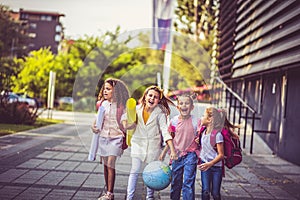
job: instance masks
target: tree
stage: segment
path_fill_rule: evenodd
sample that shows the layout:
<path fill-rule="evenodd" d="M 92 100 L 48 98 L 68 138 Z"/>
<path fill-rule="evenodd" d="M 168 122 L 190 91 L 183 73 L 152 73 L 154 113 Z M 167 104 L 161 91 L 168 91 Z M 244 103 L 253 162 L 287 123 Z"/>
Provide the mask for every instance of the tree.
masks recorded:
<path fill-rule="evenodd" d="M 14 81 L 18 75 L 18 74 L 21 70 L 21 67 L 16 60 L 8 57 L 3 57 L 5 58 L 0 58 L 0 91 L 3 90 L 8 90 L 8 91 L 15 86 L 15 82 Z"/>
<path fill-rule="evenodd" d="M 209 66 L 210 60 L 209 54 L 203 48 L 203 47 L 186 35 L 180 35 L 174 34 L 173 39 L 172 55 L 171 64 L 171 70 L 169 86 L 171 90 L 184 89 L 204 84 L 204 82 L 210 72 Z M 153 82 L 155 83 L 156 73 L 159 72 L 163 75 L 164 54 L 165 52 L 161 50 L 156 50 L 148 48 L 142 49 L 136 49 L 135 52 L 137 54 L 136 59 L 141 61 L 141 63 L 147 63 L 147 69 L 144 69 L 149 71 L 149 68 L 153 68 L 151 73 Z M 150 41 L 146 34 L 141 34 L 139 40 L 144 44 L 141 46 L 147 46 Z M 145 75 L 145 73 L 137 74 L 131 77 L 140 77 L 145 76 L 143 80 L 147 80 L 150 76 Z"/>
<path fill-rule="evenodd" d="M 19 58 L 20 57 L 26 54 L 26 44 L 27 36 L 24 34 L 27 27 L 23 25 L 22 22 L 13 20 L 10 14 L 11 12 L 7 6 L 0 5 L 0 54 L 0 58 L 7 57 L 14 57 L 16 54 Z"/>
<path fill-rule="evenodd" d="M 54 71 L 60 70 L 58 65 L 55 65 L 55 57 L 50 50 L 50 48 L 42 48 L 36 51 L 31 51 L 30 55 L 23 59 L 19 59 L 18 62 L 22 67 L 22 71 L 18 74 L 17 81 L 15 81 L 16 85 L 14 90 L 18 92 L 25 92 L 29 94 L 27 95 L 38 97 L 45 99 L 47 94 L 48 88 L 49 74 L 51 70 Z"/>
<path fill-rule="evenodd" d="M 177 0 L 178 5 L 175 10 L 176 17 L 175 20 L 175 29 L 180 32 L 191 36 L 195 38 L 195 41 L 199 41 L 208 52 L 210 52 L 212 47 L 213 35 L 212 33 L 215 22 L 214 18 L 217 10 L 216 0 L 197 0 L 193 1 L 187 0 Z"/>
<path fill-rule="evenodd" d="M 20 66 L 13 57 L 17 56 L 20 57 L 26 54 L 26 40 L 27 38 L 25 34 L 23 34 L 26 27 L 19 22 L 15 21 L 11 18 L 10 13 L 9 7 L 0 5 L 0 59 L 0 90 L 10 90 L 15 84 L 10 80 L 15 78 L 21 70 Z"/>

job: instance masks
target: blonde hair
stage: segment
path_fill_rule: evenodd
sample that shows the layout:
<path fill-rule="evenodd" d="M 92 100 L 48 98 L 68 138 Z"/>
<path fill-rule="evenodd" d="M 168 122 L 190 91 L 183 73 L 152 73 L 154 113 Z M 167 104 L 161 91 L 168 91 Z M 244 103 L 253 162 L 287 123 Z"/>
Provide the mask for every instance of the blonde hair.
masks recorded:
<path fill-rule="evenodd" d="M 169 104 L 175 106 L 175 105 L 169 98 L 164 95 L 163 91 L 160 87 L 153 85 L 154 86 L 149 86 L 144 92 L 142 97 L 140 99 L 140 104 L 141 102 L 144 108 L 145 104 L 146 106 L 145 101 L 146 96 L 150 90 L 153 90 L 159 93 L 159 102 L 158 104 L 165 114 L 170 115 L 171 110 L 169 106 Z"/>
<path fill-rule="evenodd" d="M 182 95 L 178 96 L 177 101 L 178 104 L 180 100 L 178 99 L 186 97 L 189 99 L 191 105 L 193 106 L 194 104 L 192 96 L 187 94 Z"/>
<path fill-rule="evenodd" d="M 234 129 L 236 128 L 240 128 L 240 126 L 239 125 L 235 125 L 228 120 L 227 118 L 227 114 L 225 110 L 223 109 L 218 109 L 213 107 L 209 107 L 208 109 L 207 107 L 205 111 L 208 117 L 212 118 L 212 129 L 220 130 L 220 131 L 224 128 L 228 130 L 231 134 L 233 136 L 238 137 L 238 135 L 234 133 Z"/>

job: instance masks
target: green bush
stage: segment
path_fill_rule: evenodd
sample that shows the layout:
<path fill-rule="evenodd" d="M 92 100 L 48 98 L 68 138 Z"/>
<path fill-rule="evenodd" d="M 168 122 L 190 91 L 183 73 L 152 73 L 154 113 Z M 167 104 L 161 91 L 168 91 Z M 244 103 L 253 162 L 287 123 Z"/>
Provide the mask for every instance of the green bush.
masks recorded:
<path fill-rule="evenodd" d="M 30 125 L 35 123 L 37 117 L 35 109 L 29 107 L 26 103 L 22 102 L 14 102 L 10 103 L 3 101 L 1 101 L 0 106 L 0 123 L 19 124 L 26 124 Z"/>

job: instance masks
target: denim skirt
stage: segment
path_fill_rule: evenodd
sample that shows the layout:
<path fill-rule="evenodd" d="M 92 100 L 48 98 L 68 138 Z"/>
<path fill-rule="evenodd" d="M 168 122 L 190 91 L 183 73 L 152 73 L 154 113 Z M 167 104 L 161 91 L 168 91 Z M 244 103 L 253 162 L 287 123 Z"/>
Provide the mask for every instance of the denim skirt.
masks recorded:
<path fill-rule="evenodd" d="M 123 137 L 122 136 L 113 138 L 109 137 L 101 137 L 100 135 L 99 140 L 99 142 L 97 155 L 104 157 L 111 156 L 118 156 L 118 157 L 122 155 L 123 153 L 122 145 L 123 141 Z"/>

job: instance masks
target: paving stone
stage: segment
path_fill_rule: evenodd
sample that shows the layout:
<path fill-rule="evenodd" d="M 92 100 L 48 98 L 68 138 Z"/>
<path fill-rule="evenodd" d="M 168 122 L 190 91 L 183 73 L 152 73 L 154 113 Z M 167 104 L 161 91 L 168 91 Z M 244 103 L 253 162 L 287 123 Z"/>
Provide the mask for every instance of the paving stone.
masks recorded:
<path fill-rule="evenodd" d="M 58 154 L 58 152 L 48 151 L 42 153 L 35 157 L 38 158 L 51 159 L 53 157 Z"/>
<path fill-rule="evenodd" d="M 70 173 L 58 184 L 61 186 L 74 186 L 78 187 L 82 186 L 85 181 L 89 175 L 90 174 L 84 173 Z"/>
<path fill-rule="evenodd" d="M 77 161 L 87 161 L 88 157 L 88 153 L 76 153 L 72 155 L 69 159 L 70 161 L 74 161 L 72 160 Z"/>
<path fill-rule="evenodd" d="M 0 199 L 5 200 L 12 199 L 21 193 L 26 189 L 26 187 L 10 186 L 5 186 L 0 189 Z"/>
<path fill-rule="evenodd" d="M 51 189 L 43 188 L 29 188 L 27 189 L 23 192 L 18 195 L 15 199 L 16 200 L 34 200 L 41 199 L 48 194 L 50 190 L 51 192 Z"/>
<path fill-rule="evenodd" d="M 57 167 L 56 166 L 56 170 L 63 170 L 72 171 L 79 165 L 81 164 L 79 162 L 71 161 L 65 161 L 62 163 Z"/>
<path fill-rule="evenodd" d="M 97 199 L 97 198 L 99 195 L 99 190 L 98 192 L 96 191 L 78 191 L 74 196 L 72 199 L 75 200 L 82 200 L 93 199 Z M 118 199 L 122 199 L 120 198 L 118 198 L 116 195 L 115 198 L 116 200 Z"/>
<path fill-rule="evenodd" d="M 50 172 L 43 177 L 37 182 L 36 183 L 36 184 L 43 185 L 51 185 L 55 186 L 59 184 L 69 173 L 70 172 L 62 172 L 56 171 L 52 171 Z"/>
<path fill-rule="evenodd" d="M 35 170 L 31 170 L 29 171 L 15 180 L 15 181 L 12 182 L 17 183 L 21 183 L 32 184 L 36 182 L 40 179 L 49 172 L 47 171 L 41 171 Z"/>
<path fill-rule="evenodd" d="M 65 200 L 72 199 L 73 195 L 75 194 L 76 190 L 56 189 L 53 190 L 44 197 L 43 200 Z"/>
<path fill-rule="evenodd" d="M 51 158 L 54 159 L 63 160 L 67 160 L 75 154 L 74 152 L 60 152 L 53 157 Z"/>
<path fill-rule="evenodd" d="M 81 162 L 83 163 L 79 163 L 73 171 L 84 172 L 93 172 L 95 169 L 96 168 L 100 165 L 99 164 L 94 162 Z"/>
<path fill-rule="evenodd" d="M 33 169 L 45 162 L 47 161 L 44 159 L 37 159 L 33 158 L 35 159 L 31 159 L 17 166 L 19 168 L 28 168 Z"/>
<path fill-rule="evenodd" d="M 7 183 L 11 182 L 24 174 L 30 170 L 22 169 L 9 169 L 9 170 L 1 174 L 0 175 L 0 180 L 1 182 L 5 182 Z"/>
<path fill-rule="evenodd" d="M 59 165 L 63 163 L 63 161 L 53 160 L 47 160 L 47 161 L 38 166 L 37 169 L 44 169 L 51 170 L 56 169 Z"/>
<path fill-rule="evenodd" d="M 103 174 L 89 174 L 89 175 L 83 184 L 82 187 L 93 188 L 104 188 L 105 184 L 104 182 L 104 178 Z M 119 182 L 117 181 L 118 184 L 114 184 L 117 186 L 119 183 L 123 183 L 119 181 Z"/>

